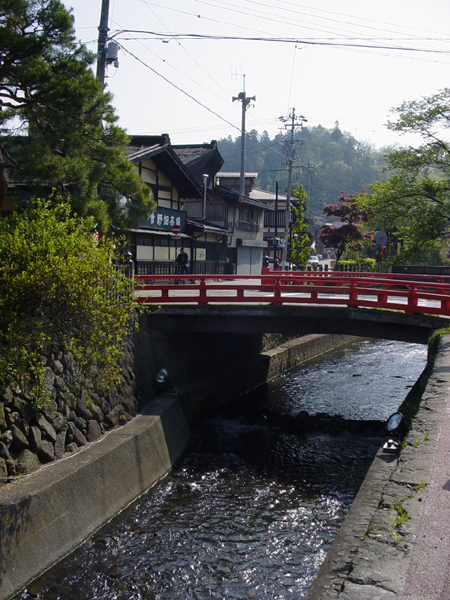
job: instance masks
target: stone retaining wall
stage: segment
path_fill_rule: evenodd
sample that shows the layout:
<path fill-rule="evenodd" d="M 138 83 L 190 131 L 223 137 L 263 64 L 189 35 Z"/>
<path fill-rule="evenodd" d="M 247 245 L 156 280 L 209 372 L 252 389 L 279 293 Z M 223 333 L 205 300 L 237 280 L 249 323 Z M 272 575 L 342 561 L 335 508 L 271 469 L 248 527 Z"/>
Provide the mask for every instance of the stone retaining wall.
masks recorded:
<path fill-rule="evenodd" d="M 100 396 L 92 387 L 89 381 L 83 381 L 81 385 L 73 385 L 76 374 L 74 363 L 70 356 L 57 352 L 41 357 L 45 367 L 45 378 L 44 387 L 48 400 L 48 405 L 40 411 L 34 409 L 25 392 L 18 387 L 7 387 L 0 391 L 0 487 L 10 481 L 39 469 L 41 465 L 52 462 L 78 450 L 85 445 L 98 439 L 107 431 L 126 423 L 137 414 L 136 389 L 132 355 L 129 348 L 122 362 L 123 371 L 120 385 L 109 394 Z"/>
<path fill-rule="evenodd" d="M 100 438 L 104 433 L 126 423 L 137 414 L 138 406 L 142 407 L 160 391 L 155 388 L 155 374 L 159 368 L 168 366 L 171 373 L 171 385 L 177 386 L 186 398 L 185 409 L 190 423 L 204 416 L 204 399 L 208 397 L 212 410 L 248 389 L 306 359 L 340 343 L 346 336 L 305 336 L 301 345 L 290 336 L 270 334 L 266 336 L 256 335 L 178 335 L 169 336 L 151 332 L 144 317 L 141 324 L 141 332 L 137 335 L 123 360 L 122 383 L 107 396 L 98 395 L 87 380 L 84 387 L 71 385 L 75 377 L 73 361 L 58 351 L 45 358 L 45 389 L 49 399 L 49 406 L 40 411 L 34 410 L 23 391 L 18 388 L 0 390 L 0 487 L 10 481 L 39 469 L 41 465 L 53 462 Z M 199 402 L 198 413 L 193 411 L 192 396 Z M 229 380 L 230 369 L 234 372 L 233 385 Z M 79 398 L 70 390 L 79 389 Z M 213 398 L 207 389 L 215 390 Z"/>

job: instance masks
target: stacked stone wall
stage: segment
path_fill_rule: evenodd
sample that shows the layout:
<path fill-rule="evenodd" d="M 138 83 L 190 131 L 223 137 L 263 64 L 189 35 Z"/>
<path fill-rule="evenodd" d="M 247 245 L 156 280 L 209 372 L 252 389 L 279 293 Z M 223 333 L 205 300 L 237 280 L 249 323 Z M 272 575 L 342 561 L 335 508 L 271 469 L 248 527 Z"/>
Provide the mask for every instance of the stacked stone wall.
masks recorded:
<path fill-rule="evenodd" d="M 122 361 L 122 371 L 121 382 L 115 390 L 106 395 L 100 395 L 86 379 L 75 381 L 79 376 L 72 357 L 56 351 L 41 359 L 45 369 L 45 379 L 44 388 L 48 401 L 42 410 L 36 410 L 26 393 L 18 387 L 6 387 L 0 390 L 0 485 L 37 470 L 42 465 L 63 458 L 66 454 L 75 452 L 88 443 L 98 439 L 107 431 L 119 425 L 124 424 L 136 415 L 137 407 L 132 352 L 128 349 Z"/>

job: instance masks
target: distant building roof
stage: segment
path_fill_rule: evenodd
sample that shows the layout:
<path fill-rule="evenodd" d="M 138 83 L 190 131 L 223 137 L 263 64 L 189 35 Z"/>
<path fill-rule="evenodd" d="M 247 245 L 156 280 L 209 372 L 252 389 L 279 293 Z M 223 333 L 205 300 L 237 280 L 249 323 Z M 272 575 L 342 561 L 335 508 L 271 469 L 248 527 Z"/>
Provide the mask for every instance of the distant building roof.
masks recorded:
<path fill-rule="evenodd" d="M 233 172 L 219 171 L 216 176 L 220 178 L 240 178 L 240 172 Z M 258 174 L 258 172 L 245 172 L 245 178 L 257 178 Z"/>
<path fill-rule="evenodd" d="M 218 185 L 214 186 L 214 191 L 221 196 L 226 200 L 231 202 L 235 202 L 260 208 L 266 208 L 266 205 L 256 199 L 251 198 L 247 196 L 242 196 L 238 193 L 227 188 L 223 188 Z"/>
<path fill-rule="evenodd" d="M 206 233 L 215 233 L 221 235 L 225 235 L 230 232 L 226 227 L 222 227 L 206 221 L 200 219 L 190 218 L 188 217 L 186 221 L 188 225 L 197 230 L 202 231 Z"/>
<path fill-rule="evenodd" d="M 142 157 L 146 157 L 148 153 L 153 153 L 159 150 L 161 151 L 170 145 L 170 138 L 168 134 L 163 134 L 159 135 L 140 135 L 132 136 L 130 144 L 126 149 L 126 153 L 129 160 L 133 162 L 137 161 Z"/>
<path fill-rule="evenodd" d="M 206 154 L 209 154 L 217 149 L 217 142 L 214 140 L 209 143 L 197 144 L 174 145 L 172 146 L 182 162 L 188 165 L 195 161 Z M 223 159 L 222 162 L 223 165 Z"/>
<path fill-rule="evenodd" d="M 259 202 L 275 203 L 276 198 L 276 194 L 273 192 L 257 188 L 253 188 L 250 193 L 249 197 L 254 200 L 261 201 Z M 283 194 L 278 194 L 278 200 L 284 202 L 287 200 L 287 196 Z"/>

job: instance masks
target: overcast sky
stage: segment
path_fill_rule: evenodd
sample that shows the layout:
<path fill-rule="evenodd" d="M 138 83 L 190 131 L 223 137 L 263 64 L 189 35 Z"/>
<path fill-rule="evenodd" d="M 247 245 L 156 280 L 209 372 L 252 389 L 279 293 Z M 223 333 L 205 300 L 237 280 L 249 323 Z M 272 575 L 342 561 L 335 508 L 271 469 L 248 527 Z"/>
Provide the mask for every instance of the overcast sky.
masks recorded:
<path fill-rule="evenodd" d="M 120 124 L 130 134 L 169 134 L 173 143 L 200 143 L 241 134 L 241 104 L 231 99 L 244 89 L 249 97 L 256 95 L 256 103 L 247 109 L 247 130 L 267 131 L 271 137 L 281 128 L 280 116 L 287 116 L 293 108 L 308 120 L 308 124 L 332 128 L 337 120 L 341 129 L 378 147 L 411 141 L 389 132 L 385 126 L 391 109 L 405 101 L 431 95 L 450 85 L 450 0 L 379 0 L 375 2 L 352 0 L 110 0 L 109 35 L 120 43 L 119 68 L 108 67 L 106 84 L 112 93 Z M 102 0 L 64 0 L 67 7 L 72 7 L 78 36 L 91 50 L 96 51 Z M 213 39 L 186 38 L 186 34 L 199 34 Z M 270 38 L 275 41 L 254 41 L 241 38 Z"/>

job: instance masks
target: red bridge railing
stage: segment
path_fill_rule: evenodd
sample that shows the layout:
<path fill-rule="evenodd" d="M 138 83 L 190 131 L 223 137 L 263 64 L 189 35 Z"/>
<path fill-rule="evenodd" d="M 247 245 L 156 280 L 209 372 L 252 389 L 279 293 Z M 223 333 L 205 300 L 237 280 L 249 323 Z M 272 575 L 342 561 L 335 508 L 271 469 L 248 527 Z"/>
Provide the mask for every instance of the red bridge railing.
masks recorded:
<path fill-rule="evenodd" d="M 271 273 L 256 276 L 238 275 L 188 275 L 184 276 L 152 275 L 135 276 L 135 294 L 137 303 L 163 305 L 174 304 L 197 305 L 201 306 L 224 304 L 268 305 L 280 306 L 288 304 L 335 305 L 396 310 L 409 314 L 418 313 L 443 316 L 450 316 L 450 277 L 440 276 L 360 273 L 304 272 L 296 272 Z"/>

